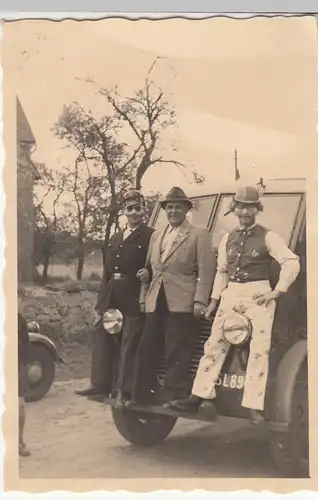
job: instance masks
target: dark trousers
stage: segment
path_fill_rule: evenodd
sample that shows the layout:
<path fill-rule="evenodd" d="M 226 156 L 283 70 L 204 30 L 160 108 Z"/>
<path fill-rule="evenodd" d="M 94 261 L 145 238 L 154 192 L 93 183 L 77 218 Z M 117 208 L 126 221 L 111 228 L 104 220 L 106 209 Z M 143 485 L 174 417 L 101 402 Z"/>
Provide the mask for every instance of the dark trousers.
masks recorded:
<path fill-rule="evenodd" d="M 92 338 L 91 384 L 98 387 L 102 387 L 106 392 L 111 393 L 115 387 L 130 396 L 133 378 L 136 354 L 144 323 L 144 315 L 130 317 L 125 315 L 124 319 L 123 330 L 121 336 L 112 336 L 105 331 L 101 321 L 94 327 Z"/>
<path fill-rule="evenodd" d="M 191 389 L 191 383 L 190 366 L 195 340 L 196 323 L 192 313 L 174 312 L 169 311 L 163 286 L 161 288 L 158 297 L 156 309 L 153 313 L 147 313 L 143 333 L 139 345 L 136 362 L 133 389 L 133 398 L 140 402 L 148 402 L 151 391 L 157 389 L 156 368 L 157 359 L 160 352 L 164 352 L 166 367 L 166 374 L 164 387 L 165 399 L 169 400 L 182 398 L 188 395 Z"/>
<path fill-rule="evenodd" d="M 116 339 L 111 337 L 111 335 L 106 332 L 104 328 L 101 319 L 94 327 L 92 334 L 92 349 L 91 372 L 91 384 L 98 387 L 105 389 L 105 392 L 111 393 L 113 388 L 115 364 L 119 351 L 119 346 L 116 342 Z"/>
<path fill-rule="evenodd" d="M 121 341 L 117 386 L 120 391 L 130 396 L 131 392 L 134 373 L 135 363 L 139 342 L 142 334 L 144 323 L 144 314 L 137 317 L 125 317 L 124 322 Z"/>

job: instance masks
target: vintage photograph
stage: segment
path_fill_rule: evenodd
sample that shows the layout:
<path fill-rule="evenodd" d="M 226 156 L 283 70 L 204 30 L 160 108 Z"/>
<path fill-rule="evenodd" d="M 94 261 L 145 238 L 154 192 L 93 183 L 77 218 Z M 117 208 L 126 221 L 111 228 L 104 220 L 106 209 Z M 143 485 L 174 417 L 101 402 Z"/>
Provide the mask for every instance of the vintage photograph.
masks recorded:
<path fill-rule="evenodd" d="M 231 18 L 138 20 L 112 19 L 76 21 L 24 20 L 5 23 L 3 31 L 3 77 L 14 103 L 11 119 L 17 156 L 7 156 L 6 164 L 16 196 L 6 198 L 9 206 L 16 200 L 9 230 L 16 233 L 16 250 L 8 244 L 10 254 L 16 251 L 15 294 L 17 302 L 15 331 L 11 332 L 10 372 L 16 380 L 17 431 L 9 443 L 10 457 L 16 457 L 20 480 L 176 478 L 184 479 L 269 478 L 311 478 L 307 342 L 307 273 L 306 216 L 307 182 L 317 148 L 316 125 L 318 38 L 315 16 L 239 19 Z"/>

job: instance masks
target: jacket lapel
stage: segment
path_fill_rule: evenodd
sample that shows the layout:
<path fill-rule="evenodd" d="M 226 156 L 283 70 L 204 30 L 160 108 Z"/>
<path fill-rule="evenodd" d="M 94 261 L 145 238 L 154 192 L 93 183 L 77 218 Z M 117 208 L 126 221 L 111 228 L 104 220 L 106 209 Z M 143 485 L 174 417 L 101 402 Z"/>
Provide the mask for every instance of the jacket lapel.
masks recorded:
<path fill-rule="evenodd" d="M 135 240 L 138 236 L 140 236 L 143 225 L 144 226 L 143 222 L 141 225 L 130 234 L 129 235 L 124 241 L 125 242 L 131 242 Z"/>
<path fill-rule="evenodd" d="M 167 225 L 165 229 L 161 232 L 158 235 L 157 240 L 157 244 L 153 247 L 156 249 L 156 253 L 155 257 L 158 263 L 162 264 L 161 255 L 162 242 L 167 230 L 169 226 Z"/>
<path fill-rule="evenodd" d="M 172 244 L 171 247 L 163 261 L 164 262 L 166 262 L 179 247 L 187 238 L 190 232 L 190 225 L 188 221 L 185 221 L 180 229 L 179 233 L 178 234 Z M 162 241 L 162 239 L 161 238 L 160 245 Z"/>

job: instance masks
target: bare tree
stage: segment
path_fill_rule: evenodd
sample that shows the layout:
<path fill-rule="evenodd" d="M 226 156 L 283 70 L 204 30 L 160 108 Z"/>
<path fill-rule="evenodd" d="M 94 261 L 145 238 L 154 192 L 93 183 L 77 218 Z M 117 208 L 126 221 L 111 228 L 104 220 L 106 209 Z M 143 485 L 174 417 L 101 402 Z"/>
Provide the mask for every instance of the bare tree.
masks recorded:
<path fill-rule="evenodd" d="M 61 227 L 63 216 L 58 209 L 60 205 L 60 199 L 64 190 L 64 176 L 62 172 L 50 169 L 43 164 L 36 164 L 35 167 L 37 172 L 36 181 L 36 188 L 34 192 L 35 220 L 36 230 L 41 236 L 41 247 L 37 253 L 39 256 L 39 261 L 43 264 L 42 278 L 44 283 L 47 283 L 48 271 L 51 259 L 55 252 L 55 241 L 57 232 Z"/>
<path fill-rule="evenodd" d="M 102 218 L 104 218 L 104 244 L 107 245 L 112 229 L 118 225 L 118 216 L 120 209 L 120 201 L 124 190 L 133 185 L 137 189 L 142 189 L 142 179 L 151 166 L 160 165 L 164 168 L 168 164 L 173 165 L 184 173 L 190 169 L 176 159 L 163 156 L 162 151 L 162 143 L 164 134 L 167 129 L 176 127 L 176 116 L 174 108 L 166 101 L 164 91 L 155 85 L 153 75 L 159 57 L 151 65 L 146 75 L 142 88 L 136 91 L 132 96 L 124 97 L 119 94 L 117 88 L 113 89 L 97 88 L 98 94 L 105 98 L 105 114 L 99 117 L 95 116 L 91 111 L 86 111 L 76 102 L 64 108 L 53 130 L 57 136 L 66 141 L 67 146 L 75 150 L 77 157 L 72 174 L 74 182 L 73 187 L 77 186 L 81 183 L 77 165 L 84 164 L 88 169 L 91 164 L 100 166 L 103 179 L 103 196 L 101 203 L 103 207 Z M 87 211 L 83 209 L 78 217 L 79 242 L 82 240 L 83 227 L 86 223 L 88 215 Z M 91 190 L 101 180 L 92 179 L 89 185 Z M 193 182 L 198 182 L 199 176 L 192 170 Z M 81 205 L 85 204 L 85 196 L 81 194 Z M 171 143 L 171 149 L 174 154 L 177 148 Z M 74 189 L 73 193 L 77 207 L 79 206 Z M 86 82 L 92 83 L 96 86 L 95 82 L 86 79 Z M 101 185 L 98 192 L 102 194 Z"/>
<path fill-rule="evenodd" d="M 100 166 L 95 163 L 90 163 L 84 156 L 79 156 L 72 167 L 65 167 L 64 172 L 65 176 L 64 193 L 68 195 L 68 201 L 64 203 L 66 220 L 65 228 L 72 234 L 76 235 L 77 241 L 77 254 L 78 258 L 77 275 L 78 280 L 82 279 L 87 242 L 93 239 L 100 238 L 103 232 L 109 195 L 105 178 L 102 174 Z"/>

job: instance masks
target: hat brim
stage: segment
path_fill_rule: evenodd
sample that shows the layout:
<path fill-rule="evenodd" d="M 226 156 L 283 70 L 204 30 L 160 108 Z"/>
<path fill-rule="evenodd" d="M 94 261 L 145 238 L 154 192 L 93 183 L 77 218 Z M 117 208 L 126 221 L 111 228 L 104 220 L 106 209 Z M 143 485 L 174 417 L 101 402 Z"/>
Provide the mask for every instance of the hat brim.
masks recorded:
<path fill-rule="evenodd" d="M 234 199 L 234 203 L 240 203 L 249 205 L 258 204 L 260 203 L 260 200 L 256 200 L 252 201 L 236 198 Z"/>
<path fill-rule="evenodd" d="M 136 204 L 143 206 L 143 200 L 139 200 L 135 199 L 137 200 L 128 200 L 123 203 L 123 207 L 131 206 L 134 205 L 138 205 Z"/>
<path fill-rule="evenodd" d="M 193 208 L 193 206 L 192 202 L 188 199 L 168 199 L 170 200 L 166 200 L 160 201 L 160 204 L 162 208 L 165 208 L 165 205 L 168 203 L 182 203 L 188 206 L 189 210 L 192 208 Z"/>

